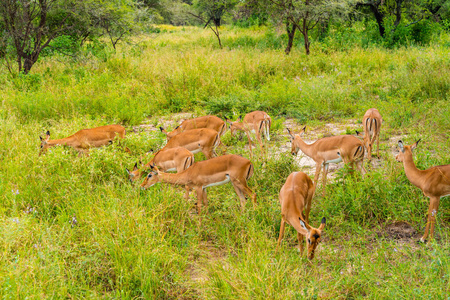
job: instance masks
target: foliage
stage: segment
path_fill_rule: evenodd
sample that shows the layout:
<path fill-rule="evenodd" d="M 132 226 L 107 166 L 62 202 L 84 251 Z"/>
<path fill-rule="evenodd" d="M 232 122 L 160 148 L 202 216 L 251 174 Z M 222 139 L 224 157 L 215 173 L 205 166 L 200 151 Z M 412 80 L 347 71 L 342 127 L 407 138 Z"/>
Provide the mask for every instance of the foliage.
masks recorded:
<path fill-rule="evenodd" d="M 396 141 L 400 138 L 409 143 L 422 137 L 423 144 L 415 150 L 414 159 L 420 169 L 449 163 L 450 101 L 450 61 L 445 31 L 433 36 L 430 45 L 387 48 L 355 38 L 341 51 L 345 39 L 353 35 L 368 38 L 362 27 L 354 27 L 353 32 L 337 30 L 332 23 L 327 38 L 314 44 L 314 55 L 307 56 L 295 47 L 289 57 L 282 55 L 281 37 L 270 28 L 223 27 L 224 42 L 234 47 L 220 49 L 212 47 L 216 42 L 207 32 L 195 27 L 160 26 L 160 33 L 134 37 L 139 43 L 117 45 L 117 51 L 104 52 L 101 41 L 80 46 L 81 57 L 68 63 L 56 54 L 44 56 L 28 75 L 11 76 L 0 63 L 0 223 L 0 299 L 85 298 L 208 299 L 389 298 L 447 298 L 450 267 L 450 205 L 448 197 L 442 198 L 437 218 L 437 239 L 424 245 L 415 243 L 424 226 L 428 201 L 407 179 L 401 165 L 394 160 Z M 267 154 L 254 149 L 254 173 L 248 185 L 257 192 L 257 206 L 248 203 L 242 213 L 232 185 L 208 187 L 209 206 L 202 217 L 196 215 L 193 194 L 188 202 L 183 197 L 184 189 L 158 184 L 144 191 L 128 182 L 125 169 L 133 166 L 142 155 L 145 162 L 152 157 L 145 154 L 150 148 L 159 149 L 166 140 L 156 127 L 167 124 L 173 127 L 188 114 L 173 115 L 181 111 L 198 115 L 212 112 L 234 119 L 252 109 L 266 109 L 272 117 L 271 141 L 265 141 Z M 315 168 L 300 167 L 297 159 L 290 154 L 285 122 L 294 127 L 308 125 L 307 135 L 310 140 L 334 130 L 350 133 L 359 125 L 363 111 L 376 106 L 384 116 L 381 137 L 381 160 L 376 160 L 364 179 L 342 166 L 331 172 L 334 177 L 327 186 L 326 197 L 321 197 L 321 183 L 314 198 L 310 217 L 312 226 L 317 226 L 323 216 L 327 218 L 325 233 L 312 262 L 298 254 L 296 232 L 288 225 L 282 247 L 275 251 L 281 221 L 278 192 L 290 172 L 299 170 L 312 174 Z M 79 157 L 71 148 L 57 147 L 38 157 L 39 137 L 49 129 L 55 138 L 68 136 L 79 129 L 121 122 L 127 129 L 126 143 L 131 155 L 115 144 L 91 151 L 90 157 Z M 249 156 L 246 140 L 226 134 L 222 137 L 228 152 Z M 416 232 L 406 237 L 397 237 L 392 227 L 400 223 Z M 377 31 L 372 20 L 372 33 Z"/>

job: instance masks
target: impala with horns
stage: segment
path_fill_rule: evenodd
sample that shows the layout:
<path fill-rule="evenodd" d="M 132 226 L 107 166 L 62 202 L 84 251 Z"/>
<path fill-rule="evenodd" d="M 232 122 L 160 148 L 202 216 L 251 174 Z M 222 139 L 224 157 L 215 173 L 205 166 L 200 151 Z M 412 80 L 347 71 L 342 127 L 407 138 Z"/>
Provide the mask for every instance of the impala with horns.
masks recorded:
<path fill-rule="evenodd" d="M 256 194 L 248 187 L 247 182 L 254 172 L 254 168 L 251 162 L 247 159 L 237 155 L 229 154 L 194 163 L 191 167 L 179 173 L 168 173 L 160 172 L 157 167 L 151 166 L 152 169 L 145 179 L 141 186 L 145 189 L 159 182 L 164 182 L 177 185 L 184 185 L 194 189 L 197 194 L 197 210 L 199 215 L 201 212 L 201 204 L 207 206 L 208 203 L 206 189 L 208 187 L 222 185 L 231 182 L 237 195 L 240 199 L 241 207 L 243 211 L 246 201 L 246 197 L 250 197 L 255 205 L 256 201 Z"/>
<path fill-rule="evenodd" d="M 87 156 L 90 148 L 100 147 L 112 143 L 116 137 L 123 139 L 126 131 L 124 127 L 120 125 L 108 125 L 89 129 L 83 129 L 68 137 L 59 139 L 50 140 L 50 133 L 48 130 L 45 138 L 40 137 L 41 143 L 39 155 L 45 153 L 50 147 L 59 146 L 59 145 L 72 147 L 80 153 L 85 153 Z M 125 151 L 129 151 L 127 147 Z"/>
<path fill-rule="evenodd" d="M 219 134 L 219 137 L 223 135 L 226 129 L 225 122 L 219 118 L 215 116 L 211 115 L 206 115 L 208 116 L 204 116 L 196 118 L 183 121 L 183 122 L 172 131 L 168 132 L 162 127 L 160 127 L 161 132 L 163 132 L 167 137 L 168 141 L 173 137 L 185 131 L 194 129 L 207 128 L 216 130 Z"/>
<path fill-rule="evenodd" d="M 305 125 L 298 135 L 293 135 L 289 129 L 287 128 L 292 145 L 291 152 L 293 155 L 297 155 L 300 149 L 303 153 L 314 160 L 316 164 L 316 170 L 314 178 L 314 184 L 317 185 L 322 166 L 323 168 L 323 196 L 325 193 L 326 180 L 329 167 L 329 163 L 338 163 L 343 161 L 353 167 L 355 164 L 363 176 L 366 171 L 363 164 L 364 156 L 364 147 L 362 142 L 357 137 L 349 135 L 342 135 L 322 138 L 311 144 L 307 144 L 303 141 L 302 136 L 305 131 L 306 127 Z"/>
<path fill-rule="evenodd" d="M 234 122 L 230 122 L 230 131 L 232 136 L 238 130 L 246 132 L 249 142 L 250 148 L 251 150 L 251 142 L 249 132 L 254 133 L 262 150 L 263 148 L 262 142 L 261 135 L 264 135 L 268 142 L 270 140 L 270 136 L 271 118 L 266 112 L 262 111 L 255 111 L 245 115 L 242 121 L 239 119 Z"/>
<path fill-rule="evenodd" d="M 322 231 L 325 226 L 326 220 L 325 216 L 322 220 L 321 224 L 318 228 L 314 228 L 309 225 L 309 211 L 310 213 L 312 199 L 315 192 L 315 185 L 309 177 L 309 176 L 302 172 L 293 172 L 288 177 L 279 194 L 279 199 L 281 206 L 281 213 L 282 217 L 281 221 L 279 239 L 278 237 L 277 252 L 283 238 L 285 229 L 285 223 L 287 223 L 294 227 L 297 232 L 297 236 L 299 243 L 300 254 L 302 255 L 303 252 L 304 236 L 307 240 L 307 256 L 310 260 L 314 258 L 315 251 L 321 240 Z"/>
<path fill-rule="evenodd" d="M 419 241 L 426 242 L 429 233 L 431 240 L 433 237 L 435 224 L 441 196 L 442 197 L 450 195 L 450 165 L 435 166 L 425 170 L 421 170 L 417 169 L 412 156 L 412 151 L 417 148 L 419 141 L 411 145 L 403 145 L 402 141 L 397 142 L 400 149 L 400 153 L 396 156 L 396 160 L 403 163 L 405 174 L 411 183 L 422 190 L 423 194 L 430 199 L 430 205 L 429 203 L 427 222 L 424 234 Z"/>
<path fill-rule="evenodd" d="M 364 135 L 360 132 L 356 131 L 358 136 L 363 136 L 364 145 L 368 152 L 367 158 L 370 160 L 372 156 L 372 151 L 375 140 L 377 143 L 377 156 L 379 159 L 379 137 L 381 129 L 382 122 L 382 118 L 380 113 L 376 108 L 368 109 L 363 117 L 363 123 Z"/>
<path fill-rule="evenodd" d="M 190 167 L 194 162 L 194 155 L 190 151 L 183 147 L 169 148 L 171 149 L 161 150 L 157 151 L 152 159 L 148 163 L 143 166 L 143 170 L 139 170 L 137 162 L 133 167 L 132 171 L 126 170 L 129 175 L 130 182 L 133 182 L 137 180 L 142 177 L 142 172 L 149 169 L 151 165 L 156 165 L 160 170 L 164 172 L 168 172 L 173 171 L 180 172 Z"/>
<path fill-rule="evenodd" d="M 182 132 L 170 139 L 167 143 L 161 150 L 165 150 L 177 147 L 183 147 L 190 151 L 194 154 L 200 152 L 204 154 L 207 159 L 209 159 L 218 155 L 215 153 L 215 149 L 221 142 L 220 137 L 217 131 L 212 129 L 206 128 L 202 128 L 200 129 L 194 129 Z"/>

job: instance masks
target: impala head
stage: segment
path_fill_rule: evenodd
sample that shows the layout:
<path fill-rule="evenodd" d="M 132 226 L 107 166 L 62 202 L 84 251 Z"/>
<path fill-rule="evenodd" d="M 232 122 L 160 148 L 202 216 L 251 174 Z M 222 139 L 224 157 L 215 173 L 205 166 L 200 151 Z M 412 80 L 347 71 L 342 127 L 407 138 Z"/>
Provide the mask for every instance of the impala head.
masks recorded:
<path fill-rule="evenodd" d="M 126 167 L 126 170 L 129 176 L 129 181 L 132 183 L 140 178 L 142 174 L 143 173 L 139 170 L 138 165 L 136 162 L 132 170 L 133 171 L 129 171 Z M 141 165 L 141 162 L 140 163 Z"/>
<path fill-rule="evenodd" d="M 317 247 L 321 240 L 321 236 L 322 232 L 326 224 L 326 219 L 327 218 L 323 217 L 320 225 L 317 229 L 312 227 L 304 222 L 303 220 L 299 218 L 301 226 L 307 231 L 306 237 L 307 247 L 307 256 L 310 261 L 314 258 L 315 251 Z"/>
<path fill-rule="evenodd" d="M 48 131 L 47 130 L 45 139 L 40 136 L 41 143 L 40 148 L 39 156 L 45 153 L 49 147 L 48 142 L 50 138 L 50 132 Z"/>
<path fill-rule="evenodd" d="M 158 168 L 154 165 L 151 165 L 150 167 L 151 169 L 141 185 L 141 189 L 145 189 L 152 186 L 158 182 L 159 182 L 159 172 Z"/>
<path fill-rule="evenodd" d="M 179 126 L 177 126 L 173 131 L 169 132 L 168 132 L 162 127 L 160 127 L 161 132 L 165 134 L 168 141 L 175 136 L 182 132 L 182 128 Z"/>
<path fill-rule="evenodd" d="M 233 137 L 236 131 L 239 130 L 243 130 L 243 124 L 241 122 L 241 116 L 234 122 L 233 122 L 227 119 L 226 122 L 230 125 L 229 127 L 232 138 Z"/>
<path fill-rule="evenodd" d="M 297 141 L 295 136 L 291 131 L 289 128 L 286 128 L 290 136 L 291 145 L 291 154 L 293 155 L 297 155 L 300 148 Z M 305 125 L 299 133 L 299 137 L 301 137 L 305 131 L 306 127 Z"/>
<path fill-rule="evenodd" d="M 403 162 L 405 158 L 405 156 L 412 156 L 412 151 L 417 148 L 418 144 L 421 140 L 420 138 L 417 142 L 411 145 L 404 145 L 402 141 L 400 140 L 398 143 L 398 144 L 400 151 L 396 156 L 396 160 L 399 162 Z"/>

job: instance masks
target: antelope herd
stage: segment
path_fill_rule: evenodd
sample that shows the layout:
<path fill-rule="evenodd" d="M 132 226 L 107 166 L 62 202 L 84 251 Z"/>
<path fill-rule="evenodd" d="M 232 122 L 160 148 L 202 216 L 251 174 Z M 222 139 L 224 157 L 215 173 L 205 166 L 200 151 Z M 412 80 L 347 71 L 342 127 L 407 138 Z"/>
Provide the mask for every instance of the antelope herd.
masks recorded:
<path fill-rule="evenodd" d="M 256 194 L 247 184 L 248 179 L 254 174 L 254 167 L 251 161 L 241 156 L 232 154 L 217 155 L 215 149 L 222 144 L 221 137 L 225 132 L 227 122 L 232 136 L 238 130 L 244 131 L 248 138 L 250 153 L 252 148 L 250 134 L 254 133 L 263 154 L 265 154 L 262 135 L 270 142 L 270 129 L 272 121 L 269 115 L 262 111 L 254 111 L 234 122 L 209 115 L 184 121 L 169 133 L 160 126 L 160 130 L 168 137 L 166 145 L 154 154 L 152 159 L 145 165 L 136 163 L 131 171 L 126 169 L 131 183 L 140 179 L 143 173 L 148 172 L 141 185 L 144 190 L 159 182 L 164 182 L 187 187 L 185 197 L 188 201 L 190 188 L 196 191 L 197 199 L 197 211 L 200 216 L 202 205 L 206 207 L 208 202 L 206 188 L 231 183 L 240 201 L 241 210 L 245 208 L 246 198 L 250 198 L 256 206 Z M 303 241 L 306 236 L 307 243 L 307 258 L 312 259 L 326 223 L 324 216 L 318 229 L 309 226 L 309 215 L 321 170 L 323 168 L 322 190 L 325 195 L 326 180 L 330 162 L 336 164 L 342 161 L 352 167 L 356 166 L 363 176 L 367 172 L 363 165 L 366 151 L 368 160 L 372 159 L 372 152 L 375 140 L 377 144 L 377 155 L 379 159 L 379 138 L 382 122 L 382 117 L 377 109 L 371 108 L 365 114 L 362 121 L 364 134 L 356 132 L 358 136 L 363 136 L 363 141 L 352 135 L 344 135 L 324 137 L 308 145 L 302 138 L 306 125 L 297 135 L 287 128 L 291 144 L 291 155 L 297 155 L 300 150 L 316 163 L 314 181 L 303 172 L 295 172 L 289 175 L 279 193 L 279 199 L 281 207 L 281 222 L 277 250 L 282 242 L 286 222 L 297 230 L 300 253 L 303 253 Z M 400 151 L 395 160 L 403 163 L 405 173 L 410 182 L 421 189 L 430 200 L 427 223 L 421 242 L 426 242 L 428 235 L 433 238 L 436 219 L 440 198 L 450 195 L 450 165 L 436 166 L 426 170 L 417 170 L 412 157 L 412 152 L 417 146 L 419 141 L 409 147 L 399 140 L 398 144 Z M 81 154 L 89 155 L 89 149 L 110 144 L 117 138 L 121 141 L 125 136 L 125 128 L 120 125 L 108 125 L 90 129 L 83 129 L 66 138 L 50 140 L 50 131 L 46 132 L 46 138 L 41 138 L 41 148 L 39 155 L 44 154 L 48 148 L 59 145 L 72 147 Z M 194 162 L 194 155 L 198 152 L 202 152 L 207 160 Z M 166 173 L 174 170 L 178 173 Z"/>

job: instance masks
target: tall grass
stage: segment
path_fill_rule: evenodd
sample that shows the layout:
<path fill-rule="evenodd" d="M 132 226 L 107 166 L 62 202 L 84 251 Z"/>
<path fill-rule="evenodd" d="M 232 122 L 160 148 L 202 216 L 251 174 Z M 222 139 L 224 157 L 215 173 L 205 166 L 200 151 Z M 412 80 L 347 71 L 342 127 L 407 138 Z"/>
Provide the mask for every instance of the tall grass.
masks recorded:
<path fill-rule="evenodd" d="M 392 152 L 398 137 L 409 144 L 421 137 L 423 141 L 415 152 L 415 161 L 420 169 L 448 162 L 450 120 L 448 110 L 450 57 L 446 48 L 439 46 L 390 50 L 372 48 L 341 51 L 318 51 L 307 58 L 298 48 L 288 57 L 277 47 L 262 48 L 249 40 L 267 41 L 275 37 L 264 29 L 230 29 L 224 32 L 225 49 L 218 50 L 210 33 L 196 29 L 171 29 L 150 38 L 137 36 L 135 46 L 125 45 L 115 53 L 103 53 L 101 61 L 91 54 L 67 64 L 59 61 L 56 56 L 43 58 L 27 77 L 0 73 L 0 195 L 0 299 L 44 298 L 133 299 L 195 299 L 404 298 L 447 298 L 449 291 L 449 198 L 442 199 L 437 219 L 437 240 L 424 245 L 415 243 L 417 237 L 397 239 L 385 231 L 388 225 L 403 222 L 422 234 L 429 200 L 405 178 L 402 165 L 395 161 Z M 163 146 L 165 138 L 162 133 L 131 127 L 144 122 L 157 126 L 164 122 L 161 116 L 176 112 L 213 113 L 230 119 L 254 109 L 266 109 L 274 119 L 272 140 L 268 145 L 269 153 L 275 153 L 288 143 L 283 126 L 284 117 L 294 117 L 298 123 L 311 125 L 313 132 L 325 123 L 360 119 L 366 109 L 373 106 L 379 108 L 384 120 L 381 137 L 382 162 L 363 178 L 343 168 L 328 186 L 326 196 L 321 198 L 320 189 L 313 201 L 310 224 L 317 227 L 322 217 L 328 218 L 325 233 L 314 260 L 310 262 L 295 249 L 297 233 L 288 225 L 282 247 L 275 252 L 280 223 L 278 193 L 287 176 L 299 168 L 289 153 L 265 155 L 254 149 L 255 172 L 248 185 L 257 192 L 258 202 L 255 208 L 248 202 L 243 213 L 231 185 L 208 188 L 209 206 L 201 217 L 195 213 L 193 194 L 188 202 L 183 197 L 184 190 L 161 183 L 144 191 L 128 182 L 126 172 L 146 151 Z M 92 150 L 89 157 L 79 157 L 71 148 L 52 148 L 46 155 L 38 156 L 40 135 L 49 129 L 53 138 L 68 136 L 80 129 L 114 123 L 123 123 L 127 128 L 126 144 L 132 153 L 126 153 L 117 145 Z M 226 133 L 223 139 L 230 152 L 250 157 L 245 142 Z M 202 155 L 196 154 L 196 160 L 204 159 Z"/>

